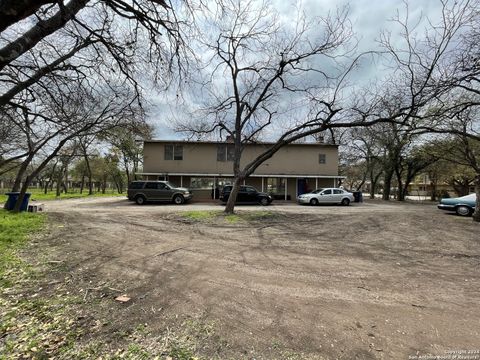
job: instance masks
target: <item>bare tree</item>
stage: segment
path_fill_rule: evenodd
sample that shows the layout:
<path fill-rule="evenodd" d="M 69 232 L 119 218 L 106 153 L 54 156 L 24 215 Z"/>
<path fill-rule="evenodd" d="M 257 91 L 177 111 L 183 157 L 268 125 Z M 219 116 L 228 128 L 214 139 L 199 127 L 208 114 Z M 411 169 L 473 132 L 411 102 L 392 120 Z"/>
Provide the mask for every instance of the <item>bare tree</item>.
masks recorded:
<path fill-rule="evenodd" d="M 35 1 L 27 0 L 15 1 L 5 0 L 0 5 L 0 113 L 2 118 L 1 137 L 7 140 L 0 148 L 0 172 L 8 172 L 13 166 L 18 167 L 17 180 L 13 190 L 17 190 L 24 179 L 22 190 L 49 161 L 67 144 L 77 136 L 93 134 L 122 122 L 127 123 L 126 113 L 130 112 L 131 117 L 138 116 L 138 109 L 134 115 L 131 109 L 143 107 L 143 91 L 139 83 L 148 68 L 154 83 L 167 86 L 174 67 L 180 68 L 184 66 L 182 54 L 185 50 L 178 19 L 172 6 L 161 0 L 105 0 Z M 25 176 L 35 157 L 39 160 L 37 169 Z M 93 114 L 87 103 L 80 107 L 79 101 L 85 101 L 99 112 Z"/>
<path fill-rule="evenodd" d="M 340 109 L 334 108 L 340 81 L 345 72 L 345 68 L 339 69 L 339 59 L 344 57 L 351 49 L 347 47 L 352 34 L 347 17 L 347 10 L 343 9 L 322 19 L 308 20 L 300 10 L 293 29 L 281 23 L 274 9 L 267 3 L 262 3 L 260 7 L 254 2 L 227 0 L 215 2 L 214 19 L 208 22 L 209 32 L 202 44 L 209 58 L 207 68 L 212 73 L 207 86 L 201 90 L 208 91 L 210 102 L 203 112 L 204 121 L 196 119 L 192 122 L 178 124 L 178 130 L 188 132 L 194 136 L 214 135 L 232 137 L 234 146 L 233 172 L 235 179 L 233 189 L 225 210 L 228 214 L 233 212 L 239 185 L 264 161 L 272 156 L 283 146 L 319 131 L 323 123 L 328 123 Z M 255 142 L 268 131 L 276 131 L 277 142 L 247 165 L 241 166 L 241 156 L 247 144 Z M 311 109 L 311 113 L 295 114 L 295 110 L 307 105 L 310 100 L 315 100 L 316 107 Z M 315 37 L 311 36 L 312 29 L 320 31 L 322 35 Z M 310 115 L 310 120 L 305 120 Z"/>
<path fill-rule="evenodd" d="M 374 199 L 377 192 L 378 184 L 380 179 L 383 174 L 382 159 L 384 151 L 378 138 L 383 135 L 382 124 L 377 124 L 379 125 L 362 128 L 355 128 L 350 130 L 349 137 L 347 143 L 347 151 L 350 155 L 349 157 L 350 161 L 345 165 L 352 164 L 357 164 L 360 172 L 359 177 L 362 184 L 368 181 L 370 195 L 370 199 Z"/>
<path fill-rule="evenodd" d="M 413 84 L 412 89 L 432 89 L 432 96 L 424 110 L 407 120 L 410 126 L 417 131 L 454 135 L 462 147 L 461 151 L 455 153 L 464 161 L 477 173 L 476 143 L 480 140 L 480 124 L 478 116 L 470 116 L 477 113 L 480 102 L 480 73 L 479 50 L 480 4 L 476 1 L 465 0 L 455 1 L 441 0 L 442 16 L 440 22 L 436 23 L 431 22 L 420 38 L 416 31 L 415 25 L 410 24 L 408 18 L 401 19 L 397 16 L 395 20 L 403 30 L 402 37 L 405 46 L 396 46 L 387 33 L 382 38 L 382 43 L 395 62 L 396 69 L 405 79 Z M 478 191 L 477 189 L 477 209 L 474 216 L 474 221 L 480 221 Z M 423 77 L 425 81 L 417 82 L 418 76 Z M 475 183 L 480 182 L 480 178 L 476 178 Z"/>
<path fill-rule="evenodd" d="M 43 155 L 42 160 L 36 164 L 25 177 L 20 192 L 19 199 L 14 210 L 18 211 L 26 191 L 30 183 L 42 170 L 66 145 L 78 137 L 92 135 L 104 131 L 109 128 L 118 126 L 123 122 L 128 122 L 133 117 L 138 118 L 137 112 L 140 110 L 136 104 L 134 92 L 128 88 L 122 88 L 122 83 L 112 92 L 110 83 L 110 87 L 93 89 L 89 86 L 83 87 L 79 85 L 72 89 L 60 88 L 58 92 L 47 102 L 43 101 L 34 114 L 28 114 L 29 108 L 24 108 L 28 117 L 32 116 L 37 122 L 33 123 L 29 122 L 23 129 L 32 145 L 32 152 L 36 153 L 42 149 Z M 28 156 L 25 161 L 31 162 Z"/>
<path fill-rule="evenodd" d="M 101 1 L 81 0 L 71 0 L 67 3 L 60 1 L 49 1 L 23 0 L 19 1 L 7 0 L 2 2 L 0 8 L 1 32 L 8 28 L 13 27 L 23 19 L 30 16 L 35 17 L 37 21 L 30 27 L 20 33 L 19 36 L 0 47 L 0 71 L 2 69 L 33 48 L 41 41 L 64 27 L 68 22 L 74 22 L 89 32 L 96 32 L 89 25 L 89 21 L 82 16 L 88 11 L 115 15 L 119 18 L 123 18 L 131 22 L 134 37 L 144 29 L 151 34 L 151 48 L 164 53 L 166 42 L 157 41 L 156 37 L 164 32 L 171 38 L 173 47 L 179 49 L 178 44 L 179 39 L 178 25 L 171 7 L 164 0 L 105 0 Z"/>
<path fill-rule="evenodd" d="M 235 180 L 231 195 L 226 207 L 226 212 L 232 212 L 239 184 L 263 162 L 270 157 L 281 147 L 304 137 L 334 128 L 368 126 L 383 123 L 397 124 L 398 128 L 415 130 L 436 118 L 432 108 L 442 106 L 439 99 L 449 91 L 438 84 L 440 66 L 451 57 L 450 49 L 457 43 L 464 29 L 470 25 L 476 13 L 468 0 L 452 3 L 442 1 L 443 19 L 420 36 L 410 22 L 407 3 L 405 20 L 398 15 L 392 21 L 400 31 L 400 39 L 385 31 L 379 39 L 389 74 L 360 92 L 348 88 L 347 78 L 364 54 L 352 59 L 347 45 L 352 36 L 345 10 L 330 16 L 308 22 L 301 12 L 293 27 L 286 29 L 275 17 L 275 13 L 266 2 L 259 8 L 248 2 L 216 1 L 217 7 L 210 16 L 215 19 L 207 24 L 211 37 L 204 42 L 210 61 L 205 67 L 213 74 L 207 83 L 216 85 L 210 91 L 211 102 L 202 115 L 204 119 L 180 124 L 177 128 L 194 136 L 229 137 L 234 141 L 235 151 L 233 170 Z M 269 139 L 276 139 L 271 146 L 250 163 L 240 166 L 242 152 L 247 144 L 268 135 Z M 384 158 L 390 158 L 392 164 L 400 158 L 402 146 L 385 154 Z M 389 182 L 395 174 L 395 166 L 389 166 L 385 186 L 390 188 Z M 310 27 L 323 30 L 322 37 L 310 38 Z"/>

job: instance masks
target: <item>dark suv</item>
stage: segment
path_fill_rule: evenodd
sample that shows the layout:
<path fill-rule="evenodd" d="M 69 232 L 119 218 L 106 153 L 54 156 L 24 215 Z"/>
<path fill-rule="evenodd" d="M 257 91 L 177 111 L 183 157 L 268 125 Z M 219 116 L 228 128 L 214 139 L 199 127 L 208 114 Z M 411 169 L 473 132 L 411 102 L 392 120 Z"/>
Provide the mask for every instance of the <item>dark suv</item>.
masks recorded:
<path fill-rule="evenodd" d="M 236 203 L 258 203 L 262 205 L 269 205 L 272 201 L 272 197 L 267 194 L 262 192 L 258 192 L 254 187 L 250 186 L 241 186 L 237 195 Z M 231 192 L 233 186 L 229 185 L 224 187 L 223 188 L 220 195 L 220 201 L 227 202 Z"/>
<path fill-rule="evenodd" d="M 148 201 L 165 201 L 172 202 L 179 205 L 189 201 L 193 196 L 189 189 L 185 188 L 177 187 L 167 181 L 132 181 L 129 185 L 127 193 L 128 199 L 135 202 L 140 205 L 144 204 Z"/>

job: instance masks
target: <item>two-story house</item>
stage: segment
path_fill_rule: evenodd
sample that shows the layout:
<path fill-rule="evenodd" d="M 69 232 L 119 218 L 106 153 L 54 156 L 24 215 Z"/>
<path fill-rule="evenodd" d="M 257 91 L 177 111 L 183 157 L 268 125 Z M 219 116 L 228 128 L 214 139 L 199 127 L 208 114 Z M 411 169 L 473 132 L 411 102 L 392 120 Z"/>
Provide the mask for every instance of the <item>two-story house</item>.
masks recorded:
<path fill-rule="evenodd" d="M 168 180 L 176 185 L 192 189 L 196 200 L 218 198 L 218 189 L 233 182 L 233 160 L 234 144 L 227 142 L 203 141 L 176 141 L 150 140 L 144 142 L 144 165 L 143 172 L 136 174 L 150 180 Z M 295 200 L 297 195 L 322 187 L 334 187 L 342 177 L 338 175 L 338 146 L 320 143 L 296 143 L 285 146 L 262 164 L 256 170 L 245 182 L 261 191 L 271 193 L 276 199 Z M 248 163 L 272 144 L 270 143 L 258 143 L 247 145 L 242 155 L 241 165 Z"/>

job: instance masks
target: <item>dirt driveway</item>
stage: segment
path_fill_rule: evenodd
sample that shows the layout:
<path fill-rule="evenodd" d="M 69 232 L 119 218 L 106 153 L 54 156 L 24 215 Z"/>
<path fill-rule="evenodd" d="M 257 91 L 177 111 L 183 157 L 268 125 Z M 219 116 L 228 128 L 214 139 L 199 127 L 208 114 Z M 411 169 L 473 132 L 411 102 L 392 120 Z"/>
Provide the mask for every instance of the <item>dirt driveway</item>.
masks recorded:
<path fill-rule="evenodd" d="M 137 206 L 122 199 L 67 200 L 47 203 L 47 210 L 55 224 L 49 242 L 52 257 L 64 261 L 65 267 L 59 267 L 56 277 L 67 280 L 80 291 L 91 289 L 84 297 L 98 308 L 91 315 L 92 319 L 107 316 L 109 320 L 99 334 L 109 341 L 116 330 L 147 324 L 152 336 L 179 329 L 189 319 L 201 325 L 202 335 L 195 338 L 195 352 L 207 358 L 279 359 L 284 358 L 339 359 L 407 359 L 426 354 L 445 355 L 450 351 L 480 350 L 480 226 L 469 219 L 443 213 L 431 205 L 374 202 L 346 207 L 335 206 L 313 207 L 286 204 L 267 207 L 269 214 L 242 218 L 236 222 L 227 219 L 193 220 L 180 215 L 183 211 L 222 209 L 219 205 L 157 205 Z M 124 305 L 112 300 L 116 292 L 127 294 L 132 299 Z M 261 207 L 243 206 L 237 208 L 241 214 L 266 209 Z M 112 292 L 105 297 L 94 289 L 107 286 Z"/>

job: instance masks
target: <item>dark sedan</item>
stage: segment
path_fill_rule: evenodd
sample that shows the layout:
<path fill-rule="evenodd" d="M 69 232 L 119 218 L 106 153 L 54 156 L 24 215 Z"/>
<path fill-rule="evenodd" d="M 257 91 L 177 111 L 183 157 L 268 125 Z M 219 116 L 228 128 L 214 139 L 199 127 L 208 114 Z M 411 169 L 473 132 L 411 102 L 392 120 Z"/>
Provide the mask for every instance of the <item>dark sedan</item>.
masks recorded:
<path fill-rule="evenodd" d="M 272 197 L 267 194 L 262 192 L 258 192 L 254 187 L 250 186 L 240 186 L 240 188 L 236 199 L 236 203 L 247 203 L 254 204 L 269 205 L 272 201 Z M 232 186 L 228 185 L 223 188 L 219 199 L 223 202 L 227 202 L 229 197 L 232 190 Z"/>

